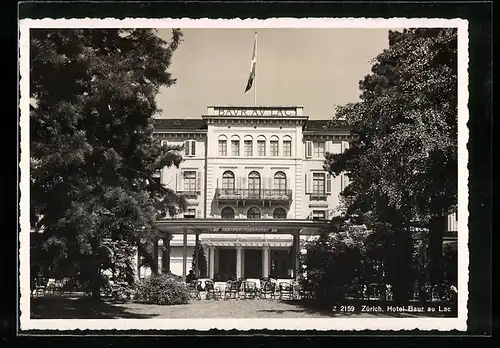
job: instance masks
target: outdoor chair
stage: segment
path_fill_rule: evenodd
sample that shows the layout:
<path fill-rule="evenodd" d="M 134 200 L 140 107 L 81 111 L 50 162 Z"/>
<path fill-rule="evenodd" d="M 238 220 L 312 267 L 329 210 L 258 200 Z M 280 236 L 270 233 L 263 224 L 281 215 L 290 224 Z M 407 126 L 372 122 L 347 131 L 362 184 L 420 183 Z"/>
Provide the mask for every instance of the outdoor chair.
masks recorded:
<path fill-rule="evenodd" d="M 212 299 L 217 300 L 219 299 L 215 290 L 214 283 L 214 282 L 210 280 L 206 280 L 205 282 L 205 286 L 206 298 L 207 300 Z"/>
<path fill-rule="evenodd" d="M 368 300 L 381 300 L 385 297 L 383 295 L 382 297 L 381 285 L 376 283 L 372 283 L 367 286 L 367 294 Z"/>
<path fill-rule="evenodd" d="M 293 297 L 293 287 L 291 283 L 285 282 L 280 282 L 278 286 L 279 292 L 279 296 L 280 300 L 287 299 L 292 299 Z"/>
<path fill-rule="evenodd" d="M 194 280 L 188 284 L 189 292 L 191 298 L 199 300 L 201 299 L 200 293 L 198 285 L 198 281 Z"/>
<path fill-rule="evenodd" d="M 46 292 L 47 280 L 47 278 L 45 277 L 37 277 L 36 279 L 35 277 L 34 283 L 33 296 L 35 297 L 44 296 Z"/>
<path fill-rule="evenodd" d="M 261 298 L 263 298 L 267 299 L 268 297 L 272 299 L 275 299 L 276 297 L 276 287 L 275 283 L 272 282 L 268 280 L 269 281 L 264 282 L 261 289 Z"/>
<path fill-rule="evenodd" d="M 228 295 L 229 295 L 229 299 L 233 299 L 232 298 L 236 299 L 240 297 L 241 282 L 239 281 L 228 281 L 227 284 L 224 295 L 224 299 L 228 299 Z"/>
<path fill-rule="evenodd" d="M 451 298 L 450 289 L 445 285 L 447 284 L 437 284 L 432 287 L 431 296 L 431 301 L 449 301 Z"/>
<path fill-rule="evenodd" d="M 245 299 L 249 298 L 254 299 L 258 296 L 258 289 L 257 284 L 253 281 L 244 281 L 243 284 L 243 291 L 244 297 Z"/>

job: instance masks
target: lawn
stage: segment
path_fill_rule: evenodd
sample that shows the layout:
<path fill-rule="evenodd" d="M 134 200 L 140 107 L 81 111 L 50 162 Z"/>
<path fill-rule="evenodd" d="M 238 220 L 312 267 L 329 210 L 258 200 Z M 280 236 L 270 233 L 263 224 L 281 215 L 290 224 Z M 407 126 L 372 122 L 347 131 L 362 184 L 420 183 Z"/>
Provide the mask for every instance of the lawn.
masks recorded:
<path fill-rule="evenodd" d="M 249 299 L 245 300 L 192 300 L 190 304 L 182 305 L 168 306 L 133 303 L 119 303 L 108 301 L 95 302 L 86 297 L 40 297 L 31 300 L 31 319 L 68 319 L 72 318 L 91 319 L 136 318 L 257 318 L 316 318 L 349 317 L 412 317 L 426 315 L 422 313 L 389 313 L 385 312 L 361 313 L 335 312 L 330 309 L 315 309 L 309 304 L 297 301 L 285 301 L 264 299 L 260 300 Z M 438 312 L 434 316 L 441 316 Z"/>

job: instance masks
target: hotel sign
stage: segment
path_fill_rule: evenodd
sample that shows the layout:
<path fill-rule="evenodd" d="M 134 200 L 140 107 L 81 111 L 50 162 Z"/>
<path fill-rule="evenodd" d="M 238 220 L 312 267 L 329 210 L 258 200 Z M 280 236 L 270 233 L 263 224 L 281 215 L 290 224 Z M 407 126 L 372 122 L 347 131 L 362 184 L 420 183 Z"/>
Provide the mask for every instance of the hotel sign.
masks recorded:
<path fill-rule="evenodd" d="M 209 114 L 217 116 L 238 117 L 248 117 L 246 116 L 255 117 L 294 117 L 302 115 L 302 107 L 240 107 L 242 106 L 234 107 L 223 107 L 219 106 L 215 107 L 209 108 Z"/>

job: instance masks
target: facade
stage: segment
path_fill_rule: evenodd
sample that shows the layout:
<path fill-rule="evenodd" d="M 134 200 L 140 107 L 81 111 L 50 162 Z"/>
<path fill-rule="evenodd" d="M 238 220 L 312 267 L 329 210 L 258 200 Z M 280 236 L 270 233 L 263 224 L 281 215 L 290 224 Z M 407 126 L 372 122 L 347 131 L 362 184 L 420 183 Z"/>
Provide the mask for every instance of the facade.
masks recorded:
<path fill-rule="evenodd" d="M 208 263 L 206 276 L 222 280 L 229 278 L 293 277 L 297 270 L 297 254 L 305 242 L 319 232 L 322 224 L 316 224 L 311 229 L 307 223 L 325 222 L 339 215 L 339 194 L 348 183 L 348 178 L 345 174 L 332 178 L 323 168 L 325 152 L 340 153 L 348 148 L 351 138 L 348 128 L 341 123 L 331 125 L 328 120 L 309 120 L 302 106 L 208 106 L 207 111 L 200 119 L 156 119 L 155 124 L 155 137 L 167 145 L 184 145 L 184 159 L 179 168 L 165 168 L 158 173 L 158 178 L 162 184 L 187 198 L 188 208 L 182 215 L 167 218 L 163 224 L 166 234 L 170 236 L 152 246 L 160 268 L 184 277 L 191 268 L 194 249 L 197 242 L 202 246 Z M 150 270 L 142 265 L 140 254 L 137 267 L 140 278 L 150 274 Z"/>

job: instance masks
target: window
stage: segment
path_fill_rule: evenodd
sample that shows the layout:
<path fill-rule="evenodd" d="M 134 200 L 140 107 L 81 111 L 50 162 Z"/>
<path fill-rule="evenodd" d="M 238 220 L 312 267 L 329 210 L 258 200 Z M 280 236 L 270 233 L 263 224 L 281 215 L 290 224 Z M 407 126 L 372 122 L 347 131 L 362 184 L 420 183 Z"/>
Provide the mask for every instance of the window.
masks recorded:
<path fill-rule="evenodd" d="M 313 173 L 313 188 L 312 193 L 313 197 L 320 198 L 326 197 L 325 184 L 325 177 L 324 173 Z"/>
<path fill-rule="evenodd" d="M 184 177 L 184 191 L 189 192 L 195 192 L 196 190 L 196 172 L 194 171 L 184 171 L 183 175 Z"/>
<path fill-rule="evenodd" d="M 249 173 L 248 180 L 249 197 L 259 197 L 260 195 L 260 188 L 261 184 L 260 175 L 257 171 L 253 171 Z"/>
<path fill-rule="evenodd" d="M 273 219 L 286 219 L 286 211 L 282 208 L 276 208 L 273 213 Z"/>
<path fill-rule="evenodd" d="M 232 156 L 239 156 L 240 154 L 240 141 L 238 140 L 231 140 L 231 148 Z"/>
<path fill-rule="evenodd" d="M 313 153 L 314 157 L 319 158 L 324 158 L 325 154 L 325 143 L 323 142 L 314 142 L 313 145 Z"/>
<path fill-rule="evenodd" d="M 219 139 L 218 144 L 218 152 L 219 156 L 227 156 L 227 140 L 225 139 Z"/>
<path fill-rule="evenodd" d="M 221 217 L 224 219 L 233 219 L 235 216 L 234 210 L 230 207 L 226 207 L 222 209 L 221 213 Z"/>
<path fill-rule="evenodd" d="M 249 209 L 247 213 L 247 218 L 252 219 L 259 219 L 261 215 L 259 209 L 253 207 Z"/>
<path fill-rule="evenodd" d="M 257 155 L 260 156 L 266 156 L 266 139 L 264 136 L 260 135 L 257 139 Z"/>
<path fill-rule="evenodd" d="M 223 174 L 222 179 L 222 189 L 225 190 L 233 190 L 235 187 L 235 177 L 233 172 L 229 171 L 225 171 Z"/>
<path fill-rule="evenodd" d="M 253 155 L 252 142 L 251 140 L 245 140 L 244 147 L 245 145 L 245 156 L 251 156 Z"/>
<path fill-rule="evenodd" d="M 271 140 L 270 143 L 270 155 L 274 157 L 275 157 L 279 156 L 279 144 L 278 140 Z"/>
<path fill-rule="evenodd" d="M 313 212 L 312 216 L 313 220 L 325 220 L 326 216 L 326 212 L 323 210 L 313 210 Z"/>
<path fill-rule="evenodd" d="M 195 156 L 196 152 L 196 141 L 194 140 L 187 140 L 189 141 L 185 141 L 184 144 L 185 156 Z"/>
<path fill-rule="evenodd" d="M 155 184 L 162 185 L 163 180 L 162 179 L 162 170 L 157 170 L 153 175 L 153 180 L 157 183 Z"/>
<path fill-rule="evenodd" d="M 196 214 L 196 210 L 194 209 L 187 209 L 184 213 L 184 218 L 195 218 Z"/>
<path fill-rule="evenodd" d="M 291 157 L 291 140 L 284 140 L 283 143 L 283 156 L 286 157 Z"/>
<path fill-rule="evenodd" d="M 312 157 L 313 147 L 312 142 L 310 141 L 306 141 L 306 148 L 305 150 L 306 158 L 310 158 Z"/>
<path fill-rule="evenodd" d="M 284 172 L 278 171 L 280 172 L 276 172 L 274 176 L 274 189 L 280 191 L 285 191 L 286 189 L 286 175 Z"/>

